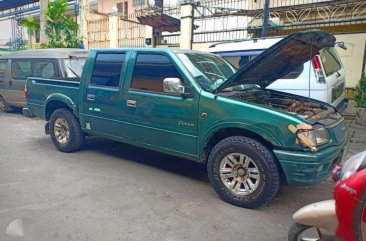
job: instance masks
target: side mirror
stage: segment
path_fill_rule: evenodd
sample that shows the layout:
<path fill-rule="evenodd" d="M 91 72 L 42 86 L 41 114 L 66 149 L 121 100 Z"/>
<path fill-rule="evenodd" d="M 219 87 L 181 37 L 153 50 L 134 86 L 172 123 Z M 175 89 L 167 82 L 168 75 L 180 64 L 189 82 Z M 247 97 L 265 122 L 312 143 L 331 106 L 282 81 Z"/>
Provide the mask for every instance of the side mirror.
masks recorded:
<path fill-rule="evenodd" d="M 179 94 L 181 95 L 185 94 L 185 87 L 181 84 L 181 80 L 178 78 L 165 78 L 163 82 L 163 89 L 165 93 Z"/>

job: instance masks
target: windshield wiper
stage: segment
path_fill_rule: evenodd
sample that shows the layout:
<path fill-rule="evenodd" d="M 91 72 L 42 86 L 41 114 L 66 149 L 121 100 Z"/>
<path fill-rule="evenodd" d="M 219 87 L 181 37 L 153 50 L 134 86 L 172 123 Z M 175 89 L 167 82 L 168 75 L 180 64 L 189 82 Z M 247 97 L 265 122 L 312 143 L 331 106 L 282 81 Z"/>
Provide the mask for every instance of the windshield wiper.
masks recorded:
<path fill-rule="evenodd" d="M 78 78 L 80 78 L 80 76 L 78 76 L 78 75 L 72 68 L 68 66 L 67 68 Z"/>
<path fill-rule="evenodd" d="M 81 78 L 80 77 L 69 65 L 68 68 L 77 78 Z M 69 55 L 70 62 L 70 66 L 71 64 L 72 59 L 76 58 L 77 60 L 80 59 L 76 56 Z"/>

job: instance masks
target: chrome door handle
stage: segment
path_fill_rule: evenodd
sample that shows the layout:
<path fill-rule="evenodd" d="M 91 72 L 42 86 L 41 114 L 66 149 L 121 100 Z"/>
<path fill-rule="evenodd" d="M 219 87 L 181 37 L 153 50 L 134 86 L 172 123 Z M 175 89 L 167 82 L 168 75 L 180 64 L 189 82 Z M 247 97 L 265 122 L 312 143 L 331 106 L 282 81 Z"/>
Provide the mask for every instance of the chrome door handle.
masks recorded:
<path fill-rule="evenodd" d="M 87 94 L 87 100 L 90 101 L 94 101 L 95 99 L 95 95 L 89 94 Z"/>
<path fill-rule="evenodd" d="M 127 100 L 127 106 L 130 107 L 136 107 L 136 101 L 134 100 Z"/>

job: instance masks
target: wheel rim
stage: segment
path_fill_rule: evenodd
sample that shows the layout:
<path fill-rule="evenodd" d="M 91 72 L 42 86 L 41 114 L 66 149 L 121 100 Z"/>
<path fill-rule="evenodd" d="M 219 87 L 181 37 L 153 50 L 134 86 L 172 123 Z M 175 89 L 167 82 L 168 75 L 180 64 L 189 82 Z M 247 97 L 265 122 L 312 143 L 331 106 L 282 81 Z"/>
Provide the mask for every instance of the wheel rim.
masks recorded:
<path fill-rule="evenodd" d="M 54 132 L 56 140 L 60 143 L 63 144 L 67 143 L 69 140 L 70 133 L 68 124 L 67 124 L 66 120 L 62 118 L 57 118 L 54 125 Z"/>
<path fill-rule="evenodd" d="M 329 238 L 322 234 L 322 231 L 318 228 L 312 227 L 303 231 L 299 236 L 297 240 L 300 241 L 323 241 L 330 240 Z"/>
<path fill-rule="evenodd" d="M 232 153 L 227 155 L 221 160 L 220 169 L 220 176 L 222 181 L 227 188 L 232 192 L 237 195 L 247 195 L 252 193 L 258 188 L 260 181 L 260 175 L 259 170 L 255 162 L 251 158 L 244 154 L 240 153 Z"/>

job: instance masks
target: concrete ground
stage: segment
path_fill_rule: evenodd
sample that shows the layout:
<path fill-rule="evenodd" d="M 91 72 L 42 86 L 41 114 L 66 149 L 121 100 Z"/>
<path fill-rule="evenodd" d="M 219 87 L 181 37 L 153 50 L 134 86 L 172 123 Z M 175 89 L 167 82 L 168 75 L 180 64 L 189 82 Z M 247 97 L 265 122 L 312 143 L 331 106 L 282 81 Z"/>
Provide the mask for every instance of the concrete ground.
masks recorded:
<path fill-rule="evenodd" d="M 236 207 L 221 201 L 209 184 L 204 165 L 104 139 L 90 138 L 82 150 L 72 154 L 59 153 L 53 146 L 49 136 L 44 135 L 44 121 L 36 119 L 30 119 L 17 114 L 0 114 L 0 240 L 29 240 L 16 238 L 22 224 L 27 235 L 31 236 L 31 229 L 38 235 L 37 241 L 69 241 L 160 240 L 174 241 L 183 240 L 226 240 L 261 241 L 274 240 L 283 241 L 287 239 L 287 231 L 292 221 L 291 216 L 299 208 L 309 203 L 332 198 L 333 183 L 328 181 L 309 187 L 283 186 L 275 200 L 269 205 L 256 210 L 251 210 Z M 354 153 L 366 148 L 363 138 L 366 127 L 360 127 L 351 122 L 353 140 L 350 151 Z"/>

